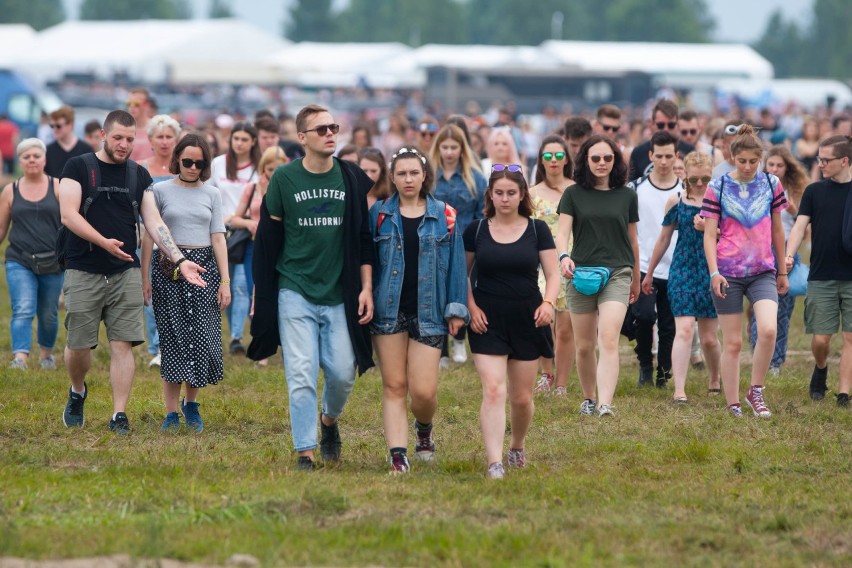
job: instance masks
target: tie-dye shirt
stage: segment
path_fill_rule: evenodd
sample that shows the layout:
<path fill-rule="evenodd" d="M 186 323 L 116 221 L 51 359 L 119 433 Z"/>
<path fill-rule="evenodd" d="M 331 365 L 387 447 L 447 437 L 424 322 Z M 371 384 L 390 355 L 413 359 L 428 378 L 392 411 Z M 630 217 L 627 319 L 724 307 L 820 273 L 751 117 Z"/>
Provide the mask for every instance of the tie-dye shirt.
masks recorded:
<path fill-rule="evenodd" d="M 775 270 L 774 253 L 772 247 L 771 214 L 786 208 L 787 204 L 783 187 L 779 179 L 771 174 L 759 173 L 750 183 L 742 183 L 734 179 L 728 174 L 715 178 L 709 183 L 703 199 L 702 217 L 719 219 L 720 236 L 717 245 L 717 263 L 719 272 L 726 277 L 744 278 Z"/>

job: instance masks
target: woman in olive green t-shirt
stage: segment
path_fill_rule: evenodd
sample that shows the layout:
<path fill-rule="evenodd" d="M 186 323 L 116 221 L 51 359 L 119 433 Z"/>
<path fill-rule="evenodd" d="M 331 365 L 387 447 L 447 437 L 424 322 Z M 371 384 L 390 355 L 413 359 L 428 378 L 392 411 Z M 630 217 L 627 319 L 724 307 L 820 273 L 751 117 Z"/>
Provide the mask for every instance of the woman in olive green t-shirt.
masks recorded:
<path fill-rule="evenodd" d="M 574 178 L 577 184 L 567 189 L 560 200 L 558 229 L 556 242 L 561 272 L 567 279 L 573 279 L 575 266 L 594 266 L 610 268 L 610 280 L 599 293 L 591 296 L 580 294 L 570 282 L 567 291 L 577 353 L 576 364 L 585 399 L 579 408 L 582 414 L 592 415 L 596 408 L 600 417 L 613 415 L 611 405 L 618 379 L 619 365 L 618 345 L 620 332 L 628 307 L 639 295 L 640 276 L 638 262 L 639 257 L 636 224 L 638 220 L 638 202 L 636 192 L 625 186 L 627 168 L 620 150 L 610 139 L 596 135 L 584 143 L 578 155 Z M 569 235 L 573 235 L 573 249 L 569 254 L 567 247 Z M 599 362 L 595 357 L 596 342 L 600 353 Z"/>

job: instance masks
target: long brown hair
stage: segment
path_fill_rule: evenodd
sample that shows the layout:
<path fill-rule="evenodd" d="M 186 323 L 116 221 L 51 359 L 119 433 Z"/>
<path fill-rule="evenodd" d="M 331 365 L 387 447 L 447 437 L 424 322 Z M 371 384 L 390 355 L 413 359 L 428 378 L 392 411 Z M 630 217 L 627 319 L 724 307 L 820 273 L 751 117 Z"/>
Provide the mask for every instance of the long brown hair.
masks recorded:
<path fill-rule="evenodd" d="M 388 172 L 390 193 L 399 193 L 394 182 L 394 169 L 397 162 L 401 159 L 414 159 L 419 161 L 424 169 L 425 177 L 423 184 L 420 190 L 419 195 L 424 198 L 433 191 L 434 183 L 434 172 L 428 159 L 420 150 L 410 145 L 399 149 L 392 156 Z"/>
<path fill-rule="evenodd" d="M 229 139 L 228 149 L 226 157 L 226 177 L 230 180 L 237 180 L 237 157 L 232 144 L 232 138 L 234 133 L 239 132 L 246 132 L 251 137 L 253 144 L 248 155 L 255 170 L 257 170 L 260 158 L 260 151 L 258 143 L 258 132 L 251 122 L 237 122 L 233 127 L 229 135 Z"/>
<path fill-rule="evenodd" d="M 766 163 L 770 157 L 779 157 L 785 162 L 785 172 L 784 176 L 781 180 L 782 185 L 787 192 L 787 196 L 791 201 L 798 206 L 805 188 L 809 182 L 809 176 L 800 163 L 792 154 L 790 150 L 784 145 L 775 145 L 770 148 L 766 156 Z"/>

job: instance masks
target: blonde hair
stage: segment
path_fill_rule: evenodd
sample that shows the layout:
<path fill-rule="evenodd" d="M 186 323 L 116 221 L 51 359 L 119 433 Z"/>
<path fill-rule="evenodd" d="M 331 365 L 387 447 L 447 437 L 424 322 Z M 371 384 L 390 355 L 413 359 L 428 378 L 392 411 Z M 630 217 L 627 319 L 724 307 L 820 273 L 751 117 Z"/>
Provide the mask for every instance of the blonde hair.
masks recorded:
<path fill-rule="evenodd" d="M 260 158 L 258 165 L 257 170 L 262 173 L 267 165 L 278 160 L 284 163 L 289 163 L 289 159 L 284 150 L 279 145 L 274 145 L 264 151 Z"/>
<path fill-rule="evenodd" d="M 486 149 L 488 157 L 493 162 L 492 152 L 493 146 L 497 139 L 504 136 L 508 141 L 511 155 L 508 163 L 522 165 L 519 154 L 516 147 L 513 135 L 508 127 L 495 127 L 490 135 L 486 145 Z"/>
<path fill-rule="evenodd" d="M 432 145 L 429 156 L 430 160 L 433 164 L 443 166 L 440 151 L 440 144 L 449 139 L 457 142 L 460 146 L 459 164 L 461 171 L 461 176 L 467 189 L 474 198 L 478 195 L 473 171 L 481 171 L 472 156 L 473 154 L 462 129 L 457 126 L 452 124 L 447 124 L 438 132 Z"/>
<path fill-rule="evenodd" d="M 44 157 L 46 153 L 46 147 L 44 143 L 40 139 L 36 138 L 26 138 L 20 142 L 17 146 L 16 151 L 16 155 L 19 156 L 25 152 L 33 148 L 38 148 Z"/>
<path fill-rule="evenodd" d="M 179 123 L 175 119 L 168 115 L 162 114 L 153 116 L 149 121 L 147 131 L 148 137 L 152 138 L 158 130 L 166 128 L 172 128 L 176 139 L 179 138 L 182 130 Z"/>
<path fill-rule="evenodd" d="M 691 168 L 706 168 L 712 172 L 713 166 L 713 161 L 710 155 L 697 151 L 693 151 L 686 156 L 683 160 L 685 170 L 687 171 Z M 688 180 L 688 176 L 687 175 L 683 182 L 683 184 L 688 198 L 702 197 L 700 196 L 693 196 L 691 193 L 692 187 Z"/>

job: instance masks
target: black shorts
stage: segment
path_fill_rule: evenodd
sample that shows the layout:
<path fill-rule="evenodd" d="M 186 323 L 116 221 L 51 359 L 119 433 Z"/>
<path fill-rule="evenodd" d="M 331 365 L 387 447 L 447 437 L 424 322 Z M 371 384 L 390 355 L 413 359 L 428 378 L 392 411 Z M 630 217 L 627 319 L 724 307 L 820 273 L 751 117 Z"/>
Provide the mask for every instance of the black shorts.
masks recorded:
<path fill-rule="evenodd" d="M 478 307 L 484 312 L 488 323 L 487 331 L 483 334 L 477 334 L 471 330 L 469 337 L 471 352 L 475 354 L 496 355 L 508 355 L 509 359 L 531 361 L 543 357 L 554 357 L 553 340 L 550 326 L 536 327 L 534 317 L 535 311 L 542 303 L 541 297 L 518 299 L 487 295 L 479 292 L 474 292 L 474 298 Z"/>
<path fill-rule="evenodd" d="M 445 338 L 445 335 L 431 336 L 421 336 L 419 332 L 418 316 L 398 312 L 398 317 L 393 327 L 389 330 L 385 330 L 371 323 L 369 329 L 371 335 L 389 335 L 407 332 L 410 339 L 427 346 L 442 349 Z"/>

